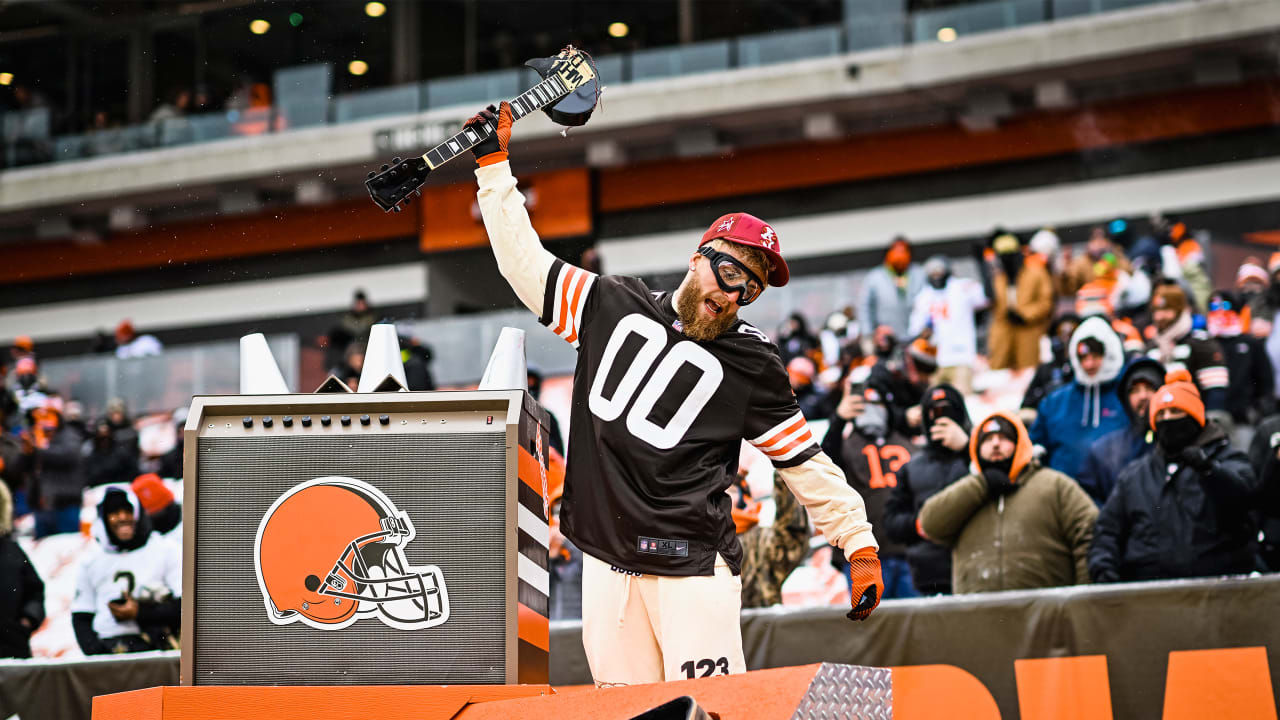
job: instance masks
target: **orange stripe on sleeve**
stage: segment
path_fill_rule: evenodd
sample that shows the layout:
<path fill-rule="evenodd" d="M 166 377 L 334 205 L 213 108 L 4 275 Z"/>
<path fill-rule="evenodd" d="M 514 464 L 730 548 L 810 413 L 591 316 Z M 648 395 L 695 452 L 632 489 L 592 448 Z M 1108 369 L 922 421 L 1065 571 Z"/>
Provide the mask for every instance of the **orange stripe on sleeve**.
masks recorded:
<path fill-rule="evenodd" d="M 795 422 L 759 443 L 759 446 L 766 447 L 776 441 L 787 436 L 801 427 L 806 422 L 803 417 L 799 417 Z"/>
<path fill-rule="evenodd" d="M 790 443 L 783 447 L 776 450 L 769 451 L 765 451 L 765 454 L 770 457 L 779 457 L 785 455 L 792 450 L 800 446 L 808 443 L 812 441 L 812 434 L 807 430 Z"/>
<path fill-rule="evenodd" d="M 586 272 L 578 272 L 575 278 L 572 296 L 570 303 L 565 309 L 571 319 L 568 324 L 569 334 L 565 339 L 569 342 L 572 343 L 577 341 L 577 330 L 578 318 L 573 314 L 576 308 L 580 298 L 588 276 Z"/>
<path fill-rule="evenodd" d="M 561 308 L 557 319 L 558 323 L 555 330 L 556 334 L 562 333 L 566 328 L 568 320 L 570 315 L 568 303 L 570 289 L 576 278 L 577 273 L 576 268 L 566 265 L 565 267 L 566 271 L 560 287 L 560 302 Z"/>

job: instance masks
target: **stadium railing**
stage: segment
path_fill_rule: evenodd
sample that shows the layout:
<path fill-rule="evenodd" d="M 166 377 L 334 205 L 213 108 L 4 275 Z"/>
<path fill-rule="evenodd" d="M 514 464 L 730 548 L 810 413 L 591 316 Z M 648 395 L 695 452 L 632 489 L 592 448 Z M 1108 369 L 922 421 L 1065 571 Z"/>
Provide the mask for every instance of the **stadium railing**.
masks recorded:
<path fill-rule="evenodd" d="M 510 69 L 453 77 L 329 97 L 325 94 L 279 96 L 274 107 L 202 114 L 107 130 L 49 138 L 47 108 L 9 112 L 2 117 L 5 130 L 5 164 L 9 167 L 79 159 L 327 124 L 352 122 L 375 117 L 411 114 L 431 109 L 487 102 L 518 94 L 533 77 L 526 69 Z M 639 82 L 680 75 L 723 71 L 907 44 L 930 43 L 1031 24 L 1127 9 L 1177 0 L 994 0 L 906 13 L 900 0 L 879 2 L 881 12 L 869 12 L 841 23 L 597 57 L 596 61 L 602 77 L 610 84 Z M 282 73 L 306 72 L 309 66 L 278 71 Z"/>

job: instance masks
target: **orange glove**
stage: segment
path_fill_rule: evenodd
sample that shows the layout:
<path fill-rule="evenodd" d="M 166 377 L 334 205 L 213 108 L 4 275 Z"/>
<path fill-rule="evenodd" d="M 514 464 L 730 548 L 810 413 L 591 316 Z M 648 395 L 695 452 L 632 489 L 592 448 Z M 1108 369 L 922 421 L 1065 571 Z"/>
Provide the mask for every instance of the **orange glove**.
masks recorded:
<path fill-rule="evenodd" d="M 497 131 L 471 148 L 478 165 L 482 167 L 507 160 L 508 156 L 508 147 L 513 119 L 511 108 L 508 102 L 503 101 L 498 109 L 491 104 L 464 123 L 464 128 L 476 124 L 485 124 L 497 120 Z"/>
<path fill-rule="evenodd" d="M 846 616 L 852 620 L 865 620 L 878 605 L 883 594 L 883 584 L 880 561 L 874 548 L 866 547 L 856 551 L 850 559 L 850 575 L 852 582 L 852 609 Z"/>

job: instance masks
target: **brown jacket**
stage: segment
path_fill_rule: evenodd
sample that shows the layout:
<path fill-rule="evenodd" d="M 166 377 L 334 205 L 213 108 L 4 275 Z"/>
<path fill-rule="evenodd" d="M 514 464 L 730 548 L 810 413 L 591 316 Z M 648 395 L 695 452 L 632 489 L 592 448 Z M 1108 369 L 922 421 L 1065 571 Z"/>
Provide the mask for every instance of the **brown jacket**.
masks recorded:
<path fill-rule="evenodd" d="M 1060 276 L 1057 289 L 1060 294 L 1072 298 L 1083 287 L 1097 278 L 1095 268 L 1097 261 L 1093 259 L 1084 251 L 1073 256 Z M 1117 270 L 1127 273 L 1131 271 L 1130 263 L 1119 245 L 1112 243 L 1107 252 L 1114 254 L 1117 260 Z"/>
<path fill-rule="evenodd" d="M 1087 556 L 1098 511 L 1089 496 L 1067 475 L 1036 465 L 1031 458 L 1031 442 L 1024 426 L 1010 413 L 998 412 L 1016 425 L 1019 434 L 1011 475 L 1017 490 L 1003 497 L 991 497 L 982 475 L 970 473 L 928 500 L 921 509 L 918 522 L 921 531 L 929 540 L 952 547 L 953 592 L 960 593 L 1053 587 L 1088 583 Z M 986 420 L 976 425 L 970 442 L 971 456 L 976 458 L 977 436 Z"/>
<path fill-rule="evenodd" d="M 1054 293 L 1053 282 L 1042 257 L 1029 253 L 1017 275 L 1015 287 L 1016 304 L 1010 305 L 1009 278 L 1002 272 L 996 272 L 993 278 L 992 320 L 988 342 L 989 365 L 993 369 L 1019 369 L 1038 366 L 1040 359 L 1040 339 L 1047 332 L 1054 305 Z M 1026 325 L 1015 325 L 1008 320 L 1007 312 L 1011 307 L 1019 312 L 1026 321 Z"/>

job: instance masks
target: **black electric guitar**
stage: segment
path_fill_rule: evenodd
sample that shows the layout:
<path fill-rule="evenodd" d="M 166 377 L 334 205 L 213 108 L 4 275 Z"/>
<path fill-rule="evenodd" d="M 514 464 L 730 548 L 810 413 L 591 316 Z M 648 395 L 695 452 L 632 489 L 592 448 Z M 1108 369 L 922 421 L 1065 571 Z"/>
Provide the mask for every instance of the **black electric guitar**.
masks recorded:
<path fill-rule="evenodd" d="M 568 126 L 579 126 L 585 124 L 596 104 L 599 93 L 598 79 L 592 62 L 586 53 L 569 46 L 555 56 L 531 60 L 525 63 L 544 77 L 541 82 L 510 101 L 513 119 L 517 120 L 541 109 L 556 123 Z M 496 120 L 479 126 L 465 127 L 458 133 L 420 156 L 406 159 L 394 158 L 390 164 L 382 166 L 380 171 L 370 172 L 365 184 L 374 202 L 385 211 L 398 211 L 415 195 L 421 196 L 420 187 L 430 172 L 491 136 L 496 129 Z"/>

